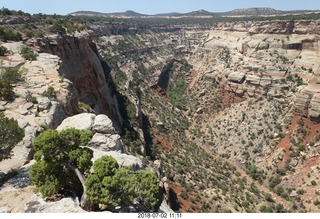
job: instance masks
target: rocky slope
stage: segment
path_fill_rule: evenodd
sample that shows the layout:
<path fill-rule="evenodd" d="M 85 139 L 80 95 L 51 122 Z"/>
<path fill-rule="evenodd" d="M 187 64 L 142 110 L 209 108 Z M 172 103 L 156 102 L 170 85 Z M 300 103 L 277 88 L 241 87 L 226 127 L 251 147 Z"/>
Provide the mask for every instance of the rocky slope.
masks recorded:
<path fill-rule="evenodd" d="M 193 82 L 190 96 L 193 101 L 197 101 L 198 105 L 191 107 L 192 113 L 202 107 L 201 114 L 196 117 L 192 137 L 202 136 L 197 141 L 207 146 L 221 155 L 230 159 L 237 165 L 248 171 L 248 164 L 253 163 L 262 171 L 266 179 L 260 179 L 263 183 L 279 194 L 292 202 L 293 206 L 297 206 L 314 211 L 318 210 L 316 205 L 310 200 L 317 198 L 312 187 L 307 184 L 306 179 L 299 183 L 289 180 L 295 175 L 320 177 L 313 170 L 319 162 L 318 155 L 316 132 L 319 115 L 318 111 L 319 75 L 318 32 L 316 22 L 311 21 L 289 22 L 266 22 L 219 24 L 214 27 L 199 50 L 207 49 L 203 57 L 190 57 L 189 62 L 198 74 Z M 205 81 L 214 79 L 219 87 L 220 92 L 216 93 L 206 91 Z M 211 109 L 216 107 L 208 101 L 219 97 L 226 108 L 220 112 L 215 112 Z M 300 127 L 295 125 L 299 117 L 292 117 L 297 114 L 310 119 L 302 119 L 308 124 Z M 300 135 L 302 129 L 307 130 L 305 134 Z M 280 181 L 274 184 L 274 176 Z M 302 194 L 294 195 L 299 189 Z M 296 148 L 298 143 L 300 148 Z M 285 183 L 288 179 L 290 183 Z"/>
<path fill-rule="evenodd" d="M 61 104 L 56 100 L 50 99 L 41 94 L 51 86 L 59 92 L 58 99 L 63 100 L 70 96 L 72 91 L 68 89 L 69 85 L 69 81 L 60 82 L 59 72 L 58 74 L 59 57 L 43 53 L 39 55 L 36 61 L 27 61 L 19 55 L 22 45 L 21 43 L 7 43 L 2 45 L 7 47 L 13 54 L 2 58 L 3 66 L 11 67 L 20 66 L 24 80 L 15 85 L 14 90 L 16 96 L 13 101 L 1 101 L 2 110 L 7 117 L 18 120 L 20 127 L 25 129 L 25 137 L 22 142 L 18 144 L 14 150 L 14 155 L 11 159 L 1 162 L 1 171 L 5 172 L 20 166 L 31 158 L 32 142 L 37 133 L 45 128 L 56 128 L 66 116 Z M 33 97 L 35 101 L 31 102 L 29 97 Z"/>

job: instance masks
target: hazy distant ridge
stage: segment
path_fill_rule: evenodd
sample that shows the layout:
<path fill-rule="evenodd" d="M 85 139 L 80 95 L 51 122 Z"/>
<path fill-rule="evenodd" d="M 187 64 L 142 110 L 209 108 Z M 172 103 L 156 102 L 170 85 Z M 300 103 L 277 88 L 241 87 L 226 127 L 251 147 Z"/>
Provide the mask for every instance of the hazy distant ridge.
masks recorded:
<path fill-rule="evenodd" d="M 152 15 L 142 14 L 129 10 L 124 12 L 104 13 L 100 12 L 84 11 L 79 11 L 71 13 L 68 15 L 79 16 L 92 16 L 113 17 L 133 17 L 131 18 L 138 17 L 194 17 L 198 17 L 207 16 L 205 17 L 212 16 L 210 17 L 219 16 L 263 16 L 270 15 L 293 14 L 297 14 L 302 13 L 320 11 L 318 10 L 304 10 L 284 11 L 278 10 L 271 8 L 247 8 L 245 9 L 235 9 L 231 11 L 225 12 L 211 12 L 204 10 L 199 10 L 186 13 L 180 13 L 176 12 L 164 13 Z"/>

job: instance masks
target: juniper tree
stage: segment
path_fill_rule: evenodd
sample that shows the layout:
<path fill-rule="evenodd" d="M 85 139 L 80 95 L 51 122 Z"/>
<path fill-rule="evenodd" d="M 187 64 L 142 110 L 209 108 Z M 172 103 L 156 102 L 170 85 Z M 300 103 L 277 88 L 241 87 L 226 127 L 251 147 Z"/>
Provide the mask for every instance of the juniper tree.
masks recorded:
<path fill-rule="evenodd" d="M 150 171 L 144 170 L 133 171 L 128 168 L 119 167 L 119 166 L 115 159 L 110 156 L 103 156 L 95 161 L 93 168 L 94 172 L 89 175 L 86 182 L 86 192 L 90 200 L 91 201 L 96 204 L 104 204 L 109 210 L 113 210 L 116 206 L 124 206 L 135 205 L 139 207 L 139 210 L 146 211 L 157 211 L 161 203 L 160 191 L 158 181 L 156 175 Z"/>
<path fill-rule="evenodd" d="M 58 193 L 63 190 L 67 190 L 72 191 L 77 190 L 82 187 L 85 192 L 84 181 L 85 181 L 84 174 L 89 171 L 89 170 L 92 165 L 91 159 L 93 156 L 93 151 L 87 148 L 80 147 L 80 145 L 86 145 L 92 137 L 91 131 L 85 130 L 79 130 L 72 128 L 59 132 L 55 130 L 48 130 L 39 135 L 33 142 L 33 145 L 36 152 L 34 157 L 37 162 L 30 168 L 30 175 L 32 182 L 36 185 L 43 196 L 50 196 Z"/>
<path fill-rule="evenodd" d="M 3 159 L 8 158 L 12 149 L 17 143 L 23 139 L 24 135 L 24 130 L 19 127 L 18 124 L 16 120 L 7 118 L 3 113 L 0 113 L 0 161 Z"/>

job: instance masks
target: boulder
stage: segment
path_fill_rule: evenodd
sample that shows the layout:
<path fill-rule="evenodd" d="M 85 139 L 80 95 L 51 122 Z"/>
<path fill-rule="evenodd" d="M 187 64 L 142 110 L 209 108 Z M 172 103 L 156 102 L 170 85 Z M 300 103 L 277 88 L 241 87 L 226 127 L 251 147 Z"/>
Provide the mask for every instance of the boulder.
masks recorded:
<path fill-rule="evenodd" d="M 33 108 L 34 104 L 30 102 L 28 102 L 26 103 L 22 106 L 23 111 L 24 110 L 31 110 L 29 109 Z"/>
<path fill-rule="evenodd" d="M 102 114 L 95 116 L 95 120 L 93 126 L 93 130 L 99 133 L 110 134 L 115 134 L 116 132 L 112 122 L 110 118 L 107 116 L 103 114 Z"/>
<path fill-rule="evenodd" d="M 197 114 L 202 114 L 203 112 L 203 110 L 200 106 L 196 111 Z"/>
<path fill-rule="evenodd" d="M 22 119 L 19 119 L 17 120 L 19 127 L 23 129 L 29 125 L 29 124 L 26 120 Z"/>
<path fill-rule="evenodd" d="M 39 113 L 40 117 L 36 117 L 35 120 L 39 127 L 45 127 L 54 129 L 57 128 L 66 117 L 66 115 L 63 109 L 59 103 L 55 101 L 50 101 L 48 105 L 49 106 L 50 106 L 49 110 L 44 110 Z"/>
<path fill-rule="evenodd" d="M 72 128 L 83 129 L 87 130 L 91 130 L 93 126 L 96 115 L 91 113 L 83 113 L 70 117 L 69 117 L 62 121 L 62 122 L 57 128 L 58 131 L 61 131 L 65 129 Z"/>
<path fill-rule="evenodd" d="M 0 214 L 5 213 L 11 213 L 11 210 L 6 207 L 0 207 Z"/>
<path fill-rule="evenodd" d="M 259 85 L 260 83 L 260 77 L 255 75 L 247 75 L 246 79 L 246 83 L 248 83 L 254 85 Z"/>
<path fill-rule="evenodd" d="M 23 141 L 19 143 L 23 144 L 26 148 L 31 148 L 33 147 L 32 144 L 33 139 L 36 137 L 36 128 L 32 126 L 27 126 L 23 129 L 25 130 L 25 135 L 23 139 L 21 140 Z"/>
<path fill-rule="evenodd" d="M 64 78 L 62 82 L 60 84 L 61 88 L 60 88 L 58 93 L 57 94 L 57 98 L 62 102 L 65 107 L 66 108 L 64 108 L 67 113 L 73 115 L 77 114 L 79 109 L 78 106 L 78 101 L 79 99 L 77 90 L 76 90 L 71 81 L 65 78 Z"/>
<path fill-rule="evenodd" d="M 1 188 L 1 192 L 11 191 L 14 190 L 26 188 L 32 184 L 29 174 L 29 170 L 33 163 L 34 162 L 30 162 L 30 163 L 26 165 L 21 167 L 13 177 L 11 177 L 6 183 L 5 182 Z"/>
<path fill-rule="evenodd" d="M 41 131 L 45 128 L 49 128 L 50 120 L 49 118 L 45 116 L 40 116 L 42 117 L 36 117 L 35 120 L 36 123 L 39 128 L 38 127 L 39 132 L 41 129 Z"/>
<path fill-rule="evenodd" d="M 44 97 L 38 97 L 37 99 L 38 105 L 37 110 L 39 111 L 48 110 L 50 107 L 51 106 L 51 102 L 48 98 Z"/>
<path fill-rule="evenodd" d="M 245 75 L 244 73 L 234 72 L 232 74 L 231 72 L 228 76 L 228 80 L 236 83 L 243 83 L 243 82 L 245 79 Z"/>
<path fill-rule="evenodd" d="M 298 195 L 297 191 L 293 190 L 290 194 L 290 197 L 297 197 Z"/>
<path fill-rule="evenodd" d="M 23 42 L 11 42 L 9 43 L 3 43 L 2 46 L 6 47 L 8 50 L 14 53 L 19 53 L 24 45 Z"/>
<path fill-rule="evenodd" d="M 14 111 L 17 113 L 22 115 L 26 115 L 30 112 L 28 110 L 22 109 L 18 109 Z"/>
<path fill-rule="evenodd" d="M 50 109 L 48 113 L 48 117 L 49 117 L 51 121 L 50 122 L 49 127 L 55 129 L 53 128 L 57 128 L 66 117 L 66 115 L 62 107 L 59 102 L 53 101 L 52 100 Z"/>
<path fill-rule="evenodd" d="M 264 41 L 261 41 L 256 48 L 256 50 L 264 50 L 268 49 L 270 45 L 268 45 L 270 44 Z"/>
<path fill-rule="evenodd" d="M 256 87 L 254 86 L 249 84 L 245 84 L 245 86 L 243 88 L 247 93 L 250 97 L 255 95 L 255 93 Z"/>
<path fill-rule="evenodd" d="M 68 198 L 64 198 L 58 201 L 52 202 L 46 202 L 39 196 L 33 196 L 35 197 L 28 202 L 27 201 L 24 211 L 26 213 L 85 213 L 86 211 L 81 208 L 78 200 L 76 199 Z"/>
<path fill-rule="evenodd" d="M 260 80 L 260 85 L 263 87 L 268 86 L 272 84 L 272 78 L 262 77 Z"/>
<path fill-rule="evenodd" d="M 320 94 L 318 93 L 314 95 L 311 100 L 308 114 L 309 114 L 310 117 L 318 118 L 320 115 Z"/>
<path fill-rule="evenodd" d="M 165 201 L 163 201 L 160 206 L 159 210 L 157 211 L 160 213 L 165 213 L 169 214 L 170 213 L 174 213 L 174 212 L 170 207 Z"/>
<path fill-rule="evenodd" d="M 157 122 L 156 124 L 160 129 L 164 129 L 165 127 L 166 126 L 162 123 L 164 122 Z"/>
<path fill-rule="evenodd" d="M 124 166 L 129 167 L 134 171 L 141 169 L 144 169 L 145 167 L 141 160 L 141 159 L 138 158 L 132 155 L 117 153 L 119 152 L 111 151 L 107 152 L 95 149 L 96 148 L 92 148 L 88 147 L 93 151 L 93 155 L 92 162 L 103 156 L 111 156 L 115 159 L 117 160 L 118 164 Z"/>
<path fill-rule="evenodd" d="M 160 160 L 155 160 L 153 164 L 154 164 L 154 167 L 156 171 L 157 176 L 159 181 L 161 180 L 164 174 L 163 173 L 163 168 Z"/>
<path fill-rule="evenodd" d="M 88 146 L 102 151 L 120 151 L 120 152 L 124 151 L 124 147 L 121 140 L 120 136 L 117 134 L 107 134 L 95 133 L 93 137 L 89 143 L 88 142 Z"/>

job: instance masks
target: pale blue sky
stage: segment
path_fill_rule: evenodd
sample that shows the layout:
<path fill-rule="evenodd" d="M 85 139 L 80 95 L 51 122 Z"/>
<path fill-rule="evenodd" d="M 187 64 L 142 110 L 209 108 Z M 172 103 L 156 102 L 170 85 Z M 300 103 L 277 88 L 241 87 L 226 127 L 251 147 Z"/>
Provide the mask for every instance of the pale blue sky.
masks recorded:
<path fill-rule="evenodd" d="M 203 9 L 213 12 L 224 12 L 238 8 L 261 7 L 269 7 L 281 10 L 292 10 L 305 9 L 320 10 L 320 0 L 0 0 L 0 7 L 5 7 L 14 10 L 21 10 L 32 14 L 36 13 L 55 14 L 53 13 L 64 15 L 73 12 L 83 10 L 81 11 L 112 12 L 120 12 L 128 10 L 132 10 L 140 13 L 151 14 L 173 12 L 188 12 Z"/>

